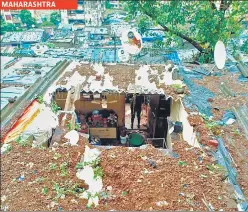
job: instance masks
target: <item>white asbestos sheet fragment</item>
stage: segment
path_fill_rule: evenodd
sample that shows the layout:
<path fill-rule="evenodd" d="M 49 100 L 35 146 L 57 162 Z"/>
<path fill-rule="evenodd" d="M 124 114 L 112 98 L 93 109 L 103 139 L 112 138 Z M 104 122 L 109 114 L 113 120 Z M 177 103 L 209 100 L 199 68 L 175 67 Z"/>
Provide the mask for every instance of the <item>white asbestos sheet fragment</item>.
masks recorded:
<path fill-rule="evenodd" d="M 67 72 L 72 72 L 76 67 L 81 65 L 82 64 L 76 61 L 72 61 L 74 62 L 71 62 L 57 79 L 48 89 L 45 94 L 43 98 L 45 102 L 47 102 L 49 104 L 51 103 L 52 95 L 56 90 L 58 88 L 62 86 L 58 85 L 57 84 L 57 83 L 63 75 Z M 69 84 L 66 86 L 70 89 L 72 84 L 70 81 Z M 71 78 L 66 78 L 67 83 L 68 81 Z M 80 81 L 79 84 L 82 80 L 82 79 L 81 77 L 79 80 Z M 75 76 L 74 79 L 76 78 Z M 78 76 L 77 74 L 76 76 Z"/>
<path fill-rule="evenodd" d="M 93 63 L 92 67 L 95 72 L 96 70 L 96 74 L 99 75 L 103 76 L 104 74 L 104 68 L 102 64 L 96 64 L 98 63 L 94 64 Z"/>
<path fill-rule="evenodd" d="M 93 205 L 97 206 L 99 201 L 99 198 L 97 194 L 102 191 L 103 185 L 102 178 L 99 176 L 96 177 L 94 173 L 94 170 L 90 163 L 98 159 L 101 153 L 98 149 L 94 148 L 95 149 L 91 149 L 87 146 L 86 145 L 85 150 L 83 160 L 84 163 L 88 163 L 89 165 L 84 166 L 84 168 L 79 170 L 78 171 L 76 174 L 77 178 L 78 178 L 85 181 L 86 184 L 88 184 L 88 190 L 83 192 L 80 196 L 82 198 L 88 199 L 88 203 L 87 206 L 90 207 Z"/>
<path fill-rule="evenodd" d="M 79 140 L 79 135 L 77 131 L 75 130 L 73 130 L 69 132 L 64 136 L 66 139 L 69 139 L 69 143 L 73 146 L 73 145 L 77 145 L 77 144 Z"/>
<path fill-rule="evenodd" d="M 76 70 L 74 73 L 69 79 L 67 83 L 64 87 L 68 90 L 72 88 L 73 86 L 76 87 L 76 85 L 81 84 L 86 80 L 86 77 L 85 76 L 81 76 Z"/>
<path fill-rule="evenodd" d="M 150 70 L 151 71 L 150 67 L 147 65 L 143 65 L 145 66 L 141 66 L 138 70 L 135 71 L 136 75 L 135 81 L 135 85 L 141 86 L 145 86 L 146 89 L 151 90 L 156 90 L 157 88 L 156 83 L 154 82 L 151 83 L 149 80 L 149 75 L 151 75 L 147 72 Z"/>

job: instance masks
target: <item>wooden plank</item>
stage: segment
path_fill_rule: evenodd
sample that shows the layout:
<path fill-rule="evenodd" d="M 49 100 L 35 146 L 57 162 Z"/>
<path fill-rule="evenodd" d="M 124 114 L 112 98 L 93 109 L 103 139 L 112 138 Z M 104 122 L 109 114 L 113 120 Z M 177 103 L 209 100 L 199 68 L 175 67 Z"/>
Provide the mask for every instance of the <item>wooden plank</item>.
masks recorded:
<path fill-rule="evenodd" d="M 93 136 L 97 136 L 101 138 L 117 138 L 117 134 L 116 130 L 117 132 L 116 128 L 90 128 L 90 134 Z"/>

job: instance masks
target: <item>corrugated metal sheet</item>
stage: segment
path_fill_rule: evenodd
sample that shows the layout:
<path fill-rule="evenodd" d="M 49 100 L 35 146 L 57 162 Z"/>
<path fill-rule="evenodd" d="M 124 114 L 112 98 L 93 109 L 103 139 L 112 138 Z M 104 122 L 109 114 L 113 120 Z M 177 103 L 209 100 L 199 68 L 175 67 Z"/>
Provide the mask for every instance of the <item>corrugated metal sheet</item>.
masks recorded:
<path fill-rule="evenodd" d="M 16 95 L 16 97 L 20 97 L 25 91 L 26 89 L 23 87 L 8 87 L 6 88 L 2 88 L 1 91 L 1 110 L 9 103 L 8 100 L 8 98 L 14 98 Z"/>
<path fill-rule="evenodd" d="M 221 83 L 220 88 L 221 92 L 226 96 L 228 97 L 229 96 L 234 97 L 235 95 L 235 94 L 225 83 Z"/>
<path fill-rule="evenodd" d="M 96 89 L 88 89 L 88 87 L 87 86 L 82 89 L 81 92 L 82 93 L 88 93 L 92 94 L 103 93 L 115 93 L 124 94 L 128 93 L 133 94 L 131 93 L 148 94 L 146 95 L 153 94 L 164 94 L 164 93 L 163 89 L 149 89 L 143 86 L 133 85 L 135 84 L 130 84 L 126 90 L 122 89 L 113 89 L 105 87 L 100 88 Z M 57 88 L 56 92 L 68 92 L 68 91 L 65 87 L 61 86 L 62 87 Z"/>
<path fill-rule="evenodd" d="M 246 65 L 242 62 L 239 62 L 237 65 L 238 68 L 244 77 L 248 77 L 248 69 Z"/>
<path fill-rule="evenodd" d="M 243 105 L 243 106 L 236 108 L 238 107 L 233 107 L 233 111 L 235 114 L 235 115 L 241 124 L 241 125 L 243 128 L 246 135 L 247 140 L 248 138 L 248 109 L 247 105 Z"/>

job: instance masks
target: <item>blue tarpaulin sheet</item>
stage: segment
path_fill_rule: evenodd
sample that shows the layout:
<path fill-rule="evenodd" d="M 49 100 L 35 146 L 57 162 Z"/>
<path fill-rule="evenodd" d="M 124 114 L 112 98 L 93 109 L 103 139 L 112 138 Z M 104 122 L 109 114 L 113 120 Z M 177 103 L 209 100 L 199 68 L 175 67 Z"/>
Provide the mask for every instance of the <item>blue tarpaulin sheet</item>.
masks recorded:
<path fill-rule="evenodd" d="M 237 63 L 231 62 L 227 63 L 226 62 L 225 67 L 232 73 L 240 73 L 240 71 L 236 65 L 237 65 Z M 242 74 L 238 77 L 238 81 L 243 82 L 248 82 L 248 78 L 244 77 Z"/>
<path fill-rule="evenodd" d="M 156 36 L 152 37 L 142 37 L 142 42 L 150 42 L 159 41 L 163 41 L 163 37 L 161 36 Z"/>
<path fill-rule="evenodd" d="M 235 114 L 231 111 L 230 110 L 226 110 L 221 121 L 218 122 L 218 124 L 223 126 L 224 125 L 226 124 L 229 119 L 235 119 L 236 120 Z"/>
<path fill-rule="evenodd" d="M 166 60 L 171 60 L 174 64 L 179 65 L 181 64 L 181 62 L 179 58 L 178 53 L 175 51 L 171 51 L 173 52 L 165 53 L 161 54 L 164 56 Z"/>
<path fill-rule="evenodd" d="M 240 75 L 238 79 L 240 82 L 248 82 L 248 78 L 247 78 L 242 75 Z"/>
<path fill-rule="evenodd" d="M 179 57 L 177 51 L 172 51 L 172 52 L 165 54 L 163 54 L 166 58 L 167 59 L 172 61 L 173 63 L 178 65 L 180 69 L 179 73 L 183 78 L 184 82 L 187 86 L 190 92 L 190 94 L 185 97 L 183 101 L 184 101 L 185 106 L 192 109 L 196 109 L 200 112 L 209 116 L 213 115 L 212 114 L 211 109 L 212 109 L 209 101 L 208 102 L 209 98 L 212 98 L 216 95 L 206 88 L 202 86 L 197 85 L 193 80 L 198 79 L 202 79 L 203 75 L 203 74 L 190 70 L 181 65 L 181 62 Z"/>
<path fill-rule="evenodd" d="M 211 110 L 211 106 L 208 100 L 209 98 L 213 98 L 214 94 L 206 88 L 195 84 L 194 79 L 201 79 L 203 75 L 199 73 L 189 70 L 182 66 L 177 54 L 175 51 L 175 54 L 170 57 L 173 62 L 178 63 L 180 70 L 180 74 L 183 78 L 184 82 L 187 86 L 191 94 L 184 98 L 184 103 L 186 107 L 194 108 L 195 106 L 198 111 L 207 115 L 208 116 L 212 116 Z M 237 199 L 243 201 L 239 205 L 240 209 L 246 212 L 248 203 L 245 199 L 245 197 L 237 182 L 237 172 L 232 166 L 232 159 L 228 151 L 225 147 L 224 142 L 221 138 L 218 138 L 218 150 L 214 155 L 217 159 L 219 164 L 227 169 L 229 182 L 233 185 L 237 198 Z M 230 111 L 226 111 L 225 115 L 223 119 L 225 120 L 230 118 L 236 118 Z M 236 71 L 236 69 L 232 71 Z"/>
<path fill-rule="evenodd" d="M 182 67 L 180 69 L 180 74 L 183 78 L 185 83 L 190 91 L 190 95 L 186 96 L 184 99 L 185 106 L 192 109 L 197 108 L 197 110 L 201 113 L 211 116 L 212 114 L 211 110 L 212 108 L 209 101 L 208 102 L 209 98 L 212 98 L 216 95 L 210 91 L 206 88 L 202 86 L 196 85 L 193 79 L 201 79 L 203 75 L 199 73 L 191 71 Z"/>

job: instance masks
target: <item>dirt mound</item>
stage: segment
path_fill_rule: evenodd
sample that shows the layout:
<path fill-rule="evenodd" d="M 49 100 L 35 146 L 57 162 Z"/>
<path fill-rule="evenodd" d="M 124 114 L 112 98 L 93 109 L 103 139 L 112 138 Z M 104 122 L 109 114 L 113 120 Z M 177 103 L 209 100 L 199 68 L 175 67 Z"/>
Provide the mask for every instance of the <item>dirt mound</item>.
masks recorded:
<path fill-rule="evenodd" d="M 119 210 L 208 210 L 202 200 L 205 196 L 207 200 L 217 209 L 223 209 L 228 210 L 226 204 L 227 193 L 225 191 L 224 185 L 221 181 L 221 174 L 214 172 L 210 173 L 206 166 L 212 163 L 209 157 L 202 158 L 199 150 L 195 148 L 191 149 L 183 142 L 176 142 L 173 147 L 178 154 L 180 158 L 170 158 L 165 156 L 155 148 L 151 147 L 144 150 L 136 149 L 132 150 L 122 147 L 120 147 L 104 151 L 101 156 L 101 165 L 104 170 L 104 187 L 112 186 L 112 199 L 101 202 L 100 209 L 104 210 L 108 209 Z M 155 162 L 156 168 L 153 167 Z"/>

